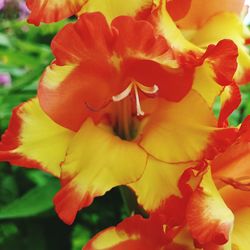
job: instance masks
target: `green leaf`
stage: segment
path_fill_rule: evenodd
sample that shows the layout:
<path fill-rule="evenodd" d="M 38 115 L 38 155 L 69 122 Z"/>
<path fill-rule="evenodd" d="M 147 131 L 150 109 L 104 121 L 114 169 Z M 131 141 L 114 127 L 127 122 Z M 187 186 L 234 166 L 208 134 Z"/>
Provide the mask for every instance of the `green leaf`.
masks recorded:
<path fill-rule="evenodd" d="M 79 224 L 77 224 L 73 229 L 71 241 L 72 245 L 72 250 L 78 250 L 82 248 L 88 242 L 91 237 L 91 231 L 87 228 Z"/>
<path fill-rule="evenodd" d="M 46 185 L 33 188 L 32 190 L 28 192 L 18 199 L 0 209 L 0 219 L 4 219 L 23 218 L 27 217 L 36 216 L 42 213 L 47 211 L 53 207 L 52 199 L 55 194 L 59 189 L 60 187 L 58 179 L 54 179 L 51 181 Z"/>
<path fill-rule="evenodd" d="M 10 45 L 10 44 L 9 40 L 7 36 L 1 33 L 0 34 L 0 45 L 2 46 L 9 47 Z"/>
<path fill-rule="evenodd" d="M 13 236 L 14 234 L 15 236 L 18 232 L 18 229 L 16 225 L 12 223 L 4 223 L 0 225 L 0 247 L 4 242 L 4 241 Z"/>

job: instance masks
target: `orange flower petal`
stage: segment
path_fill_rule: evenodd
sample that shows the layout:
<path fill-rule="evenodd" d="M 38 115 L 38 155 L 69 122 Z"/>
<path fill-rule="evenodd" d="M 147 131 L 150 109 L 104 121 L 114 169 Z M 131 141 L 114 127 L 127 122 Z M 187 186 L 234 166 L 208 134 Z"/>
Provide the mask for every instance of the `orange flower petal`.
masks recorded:
<path fill-rule="evenodd" d="M 60 163 L 64 160 L 67 148 L 74 134 L 70 131 L 56 124 L 42 111 L 37 99 L 33 99 L 16 108 L 13 112 L 9 127 L 3 136 L 0 146 L 0 161 L 8 161 L 13 164 L 31 168 L 39 168 L 56 176 L 60 176 Z"/>
<path fill-rule="evenodd" d="M 58 21 L 69 17 L 76 14 L 88 0 L 34 0 L 26 0 L 26 3 L 28 7 L 31 11 L 28 21 L 33 24 L 38 25 L 42 22 L 49 23 Z"/>
<path fill-rule="evenodd" d="M 195 71 L 193 87 L 196 91 L 202 95 L 202 96 L 207 102 L 210 107 L 212 107 L 216 97 L 220 94 L 223 89 L 222 85 L 223 86 L 228 85 L 232 85 L 234 75 L 237 68 L 237 62 L 238 50 L 236 45 L 230 40 L 225 39 L 220 41 L 215 45 L 209 45 L 201 60 L 203 61 L 202 65 L 197 67 Z M 230 109 L 229 109 L 228 104 L 223 110 L 223 117 L 219 118 L 222 120 L 226 118 L 225 110 L 228 110 L 227 113 L 231 113 L 228 111 L 236 105 L 234 99 L 233 104 L 230 100 Z M 232 89 L 236 90 L 237 86 Z"/>
<path fill-rule="evenodd" d="M 154 18 L 153 22 L 159 33 L 160 34 L 167 40 L 176 53 L 176 55 L 181 54 L 182 57 L 193 60 L 202 54 L 203 50 L 201 49 L 197 46 L 187 40 L 176 25 L 169 14 L 166 10 L 165 6 L 167 6 L 167 0 L 158 0 L 157 8 L 154 10 L 153 14 Z"/>
<path fill-rule="evenodd" d="M 159 89 L 159 95 L 171 101 L 177 101 L 184 97 L 190 89 L 192 85 L 193 69 L 186 67 L 184 69 L 176 67 L 176 62 L 173 58 L 173 55 L 165 39 L 160 36 L 156 36 L 152 25 L 145 21 L 137 21 L 131 17 L 121 16 L 112 21 L 111 30 L 101 13 L 83 14 L 76 23 L 67 25 L 62 31 L 57 34 L 52 43 L 52 48 L 55 55 L 56 59 L 46 70 L 41 79 L 38 94 L 41 105 L 44 110 L 53 120 L 62 125 L 75 131 L 79 129 L 82 123 L 88 116 L 92 116 L 112 101 L 112 97 L 117 95 L 126 89 L 132 81 L 137 81 L 141 84 L 151 87 L 157 85 Z"/>
<path fill-rule="evenodd" d="M 206 2 L 198 0 L 192 0 L 190 8 L 186 16 L 178 22 L 179 27 L 192 29 L 193 28 L 198 28 L 202 26 L 209 18 L 219 13 L 224 12 L 233 12 L 239 15 L 240 15 L 244 5 L 245 0 L 219 0 L 221 1 L 214 0 L 206 1 Z"/>
<path fill-rule="evenodd" d="M 246 207 L 250 207 L 250 192 L 239 189 L 236 188 L 230 185 L 226 185 L 219 190 L 220 194 L 227 205 L 234 213 Z"/>
<path fill-rule="evenodd" d="M 172 243 L 167 238 L 166 231 L 166 227 L 161 219 L 160 215 L 151 216 L 149 219 L 145 219 L 137 215 L 126 219 L 117 226 L 116 228 L 114 227 L 109 228 L 98 234 L 82 249 L 85 250 L 148 250 L 162 250 L 160 249 L 169 250 L 188 250 L 186 243 L 179 239 L 184 244 Z"/>
<path fill-rule="evenodd" d="M 171 1 L 167 1 L 166 6 L 167 10 L 172 18 L 172 19 L 176 21 L 177 20 L 182 19 L 188 12 L 191 6 L 192 0 L 173 0 Z"/>
<path fill-rule="evenodd" d="M 250 135 L 249 137 L 250 126 L 247 127 L 249 128 L 244 131 L 241 135 L 241 131 L 240 129 L 239 136 L 235 141 L 233 144 L 228 146 L 225 152 L 219 155 L 213 160 L 212 164 L 212 168 L 213 176 L 215 176 L 215 178 L 225 177 L 226 178 L 233 178 L 237 179 L 237 178 L 249 176 L 249 172 L 250 168 L 246 162 L 249 162 L 250 158 Z M 247 123 L 247 118 L 246 121 Z"/>
<path fill-rule="evenodd" d="M 117 17 L 112 23 L 112 27 L 119 31 L 114 47 L 117 54 L 124 58 L 124 62 L 121 64 L 122 69 L 129 79 L 132 79 L 144 85 L 149 86 L 157 85 L 159 89 L 158 95 L 172 101 L 178 101 L 184 97 L 191 88 L 193 77 L 193 69 L 189 67 L 179 67 L 174 59 L 173 53 L 166 41 L 162 36 L 156 36 L 154 29 L 148 22 L 142 21 L 136 21 L 131 18 L 126 18 Z"/>
<path fill-rule="evenodd" d="M 229 145 L 225 151 L 217 156 L 211 163 L 212 170 L 214 179 L 219 182 L 217 184 L 222 186 L 220 192 L 227 205 L 234 211 L 236 211 L 244 207 L 250 206 L 250 169 L 249 164 L 247 164 L 250 160 L 250 131 L 249 116 L 243 123 L 239 132 L 238 137 L 233 144 Z"/>
<path fill-rule="evenodd" d="M 232 13 L 221 13 L 209 19 L 200 29 L 196 31 L 194 36 L 191 38 L 191 42 L 200 47 L 205 48 L 210 44 L 214 44 L 223 39 L 230 39 L 237 45 L 239 57 L 238 58 L 238 65 L 236 73 L 234 77 L 235 81 L 242 84 L 248 82 L 250 74 L 249 73 L 250 58 L 248 49 L 245 45 L 245 40 L 250 37 L 250 33 L 248 29 L 244 24 L 240 18 L 236 15 Z"/>
<path fill-rule="evenodd" d="M 249 231 L 250 233 L 250 209 L 249 207 L 238 211 L 235 215 L 235 223 L 234 230 L 232 236 L 233 249 L 236 248 L 234 249 L 244 250 L 249 248 L 250 244 Z"/>
<path fill-rule="evenodd" d="M 121 140 L 118 136 L 114 136 L 110 128 L 96 127 L 92 121 L 88 119 L 84 122 L 82 127 L 76 134 L 71 143 L 68 149 L 66 158 L 61 168 L 62 170 L 61 178 L 62 182 L 62 188 L 55 197 L 54 201 L 57 212 L 62 220 L 68 224 L 72 223 L 78 210 L 91 204 L 94 197 L 102 195 L 113 187 L 133 182 L 137 180 L 143 173 L 146 164 L 147 156 L 145 152 L 135 143 Z"/>
<path fill-rule="evenodd" d="M 221 109 L 218 121 L 218 125 L 221 126 L 226 126 L 228 123 L 227 119 L 232 112 L 237 109 L 241 102 L 241 95 L 239 87 L 234 83 L 232 85 L 226 86 L 220 96 L 221 100 Z"/>
<path fill-rule="evenodd" d="M 214 70 L 216 77 L 216 81 L 223 86 L 228 85 L 232 83 L 233 77 L 237 68 L 238 47 L 237 49 L 237 47 L 232 40 L 228 39 L 224 39 L 219 41 L 216 45 L 209 45 L 204 55 L 203 54 L 203 58 L 207 59 L 211 64 Z"/>
<path fill-rule="evenodd" d="M 91 107 L 101 107 L 111 99 L 117 89 L 117 76 L 115 67 L 108 61 L 112 59 L 109 47 L 112 42 L 112 35 L 104 17 L 100 14 L 86 14 L 81 17 L 76 24 L 71 24 L 67 25 L 57 34 L 52 43 L 52 50 L 56 57 L 56 61 L 46 69 L 41 79 L 38 92 L 39 100 L 43 109 L 53 120 L 62 125 L 76 131 L 79 129 L 82 123 L 89 114 Z"/>
<path fill-rule="evenodd" d="M 192 236 L 197 242 L 200 245 L 204 245 L 212 243 L 219 245 L 222 245 L 228 242 L 232 230 L 234 219 L 234 217 L 230 209 L 228 209 L 223 200 L 220 196 L 216 187 L 212 180 L 211 173 L 209 172 L 205 174 L 199 188 L 195 190 L 190 199 L 187 209 L 187 224 Z"/>

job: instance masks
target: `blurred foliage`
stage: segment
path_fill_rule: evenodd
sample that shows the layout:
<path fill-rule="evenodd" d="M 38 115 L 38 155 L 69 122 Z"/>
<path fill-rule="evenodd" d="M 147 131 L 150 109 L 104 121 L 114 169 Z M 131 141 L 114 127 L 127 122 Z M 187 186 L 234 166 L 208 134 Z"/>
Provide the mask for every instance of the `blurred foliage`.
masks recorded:
<path fill-rule="evenodd" d="M 121 204 L 123 204 L 121 195 L 118 189 L 113 189 L 104 196 L 96 199 L 93 205 L 79 213 L 74 224 L 70 226 L 63 224 L 54 212 L 52 199 L 54 195 L 59 189 L 59 181 L 47 174 L 40 171 L 31 169 L 27 170 L 16 166 L 11 166 L 7 163 L 0 163 L 0 250 L 80 250 L 90 237 L 106 227 L 117 224 L 122 219 L 128 215 L 128 209 Z M 46 25 L 42 25 L 38 28 L 28 24 L 24 21 L 2 19 L 0 14 L 0 73 L 10 73 L 12 80 L 11 86 L 0 86 L 0 134 L 7 128 L 13 107 L 35 96 L 38 81 L 44 69 L 53 59 L 50 48 L 50 44 L 51 40 L 58 30 L 64 26 L 69 21 L 65 21 L 54 24 Z M 250 113 L 250 102 L 248 101 L 250 96 L 250 86 L 242 86 L 242 105 L 230 116 L 230 124 L 234 125 L 238 125 L 246 115 Z M 218 114 L 219 108 L 219 103 L 217 103 L 214 108 L 215 113 Z M 123 192 L 123 196 L 127 194 Z"/>

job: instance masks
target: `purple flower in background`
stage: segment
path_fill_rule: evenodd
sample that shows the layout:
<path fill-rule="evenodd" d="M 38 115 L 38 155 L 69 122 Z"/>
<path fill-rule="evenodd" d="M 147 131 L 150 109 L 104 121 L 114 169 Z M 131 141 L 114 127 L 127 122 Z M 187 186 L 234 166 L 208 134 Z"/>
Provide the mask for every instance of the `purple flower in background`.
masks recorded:
<path fill-rule="evenodd" d="M 11 77 L 9 73 L 0 73 L 0 87 L 1 85 L 4 86 L 10 86 L 11 84 Z"/>
<path fill-rule="evenodd" d="M 0 0 L 0 10 L 3 9 L 5 2 L 5 0 Z"/>
<path fill-rule="evenodd" d="M 29 11 L 26 5 L 25 0 L 0 0 L 0 10 L 4 12 L 5 14 L 5 18 L 9 19 L 10 18 L 17 18 L 24 19 L 28 16 L 29 12 Z"/>
<path fill-rule="evenodd" d="M 20 1 L 19 4 L 19 17 L 20 19 L 24 19 L 28 16 L 30 11 L 29 10 L 27 7 L 26 3 L 24 2 L 26 1 Z"/>

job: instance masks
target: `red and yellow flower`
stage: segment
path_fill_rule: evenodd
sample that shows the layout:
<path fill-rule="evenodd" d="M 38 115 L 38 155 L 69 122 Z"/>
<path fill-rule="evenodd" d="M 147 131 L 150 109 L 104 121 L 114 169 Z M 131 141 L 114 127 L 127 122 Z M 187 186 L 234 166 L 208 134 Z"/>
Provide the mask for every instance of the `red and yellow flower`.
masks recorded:
<path fill-rule="evenodd" d="M 207 164 L 201 164 L 186 170 L 179 180 L 178 186 L 181 196 L 172 196 L 155 212 L 151 213 L 149 219 L 144 219 L 137 215 L 127 219 L 119 224 L 118 226 L 107 229 L 95 236 L 83 249 L 90 250 L 115 249 L 119 250 L 132 249 L 167 249 L 190 250 L 201 249 L 208 250 L 247 249 L 250 243 L 249 238 L 250 220 L 249 166 L 247 163 L 250 156 L 250 117 L 248 117 L 242 125 L 234 142 L 226 148 L 224 152 L 219 154 L 209 163 L 211 167 L 207 168 Z"/>
<path fill-rule="evenodd" d="M 118 16 L 123 15 L 136 16 L 148 9 L 152 7 L 153 1 L 151 0 L 127 0 L 125 5 L 123 1 L 117 0 L 54 0 L 49 0 L 51 1 L 43 0 L 27 0 L 26 3 L 31 12 L 28 21 L 36 25 L 40 25 L 40 22 L 49 23 L 56 22 L 74 15 L 78 16 L 86 12 L 94 12 L 99 11 L 106 15 L 107 20 L 111 20 Z"/>
<path fill-rule="evenodd" d="M 72 223 L 78 210 L 91 204 L 94 198 L 103 194 L 115 186 L 135 183 L 137 192 L 141 192 L 140 201 L 148 210 L 154 209 L 165 198 L 156 196 L 156 201 L 145 200 L 147 189 L 144 183 L 151 175 L 159 175 L 163 169 L 168 174 L 174 171 L 173 177 L 177 176 L 190 165 L 190 162 L 199 160 L 212 151 L 221 151 L 220 147 L 214 148 L 214 143 L 219 140 L 222 144 L 234 135 L 234 129 L 217 127 L 217 123 L 208 104 L 203 98 L 200 93 L 193 89 L 194 79 L 198 68 L 208 64 L 211 69 L 209 77 L 220 86 L 231 84 L 236 66 L 237 48 L 231 40 L 223 40 L 188 58 L 171 47 L 166 37 L 158 34 L 152 23 L 142 20 L 137 20 L 132 17 L 122 16 L 116 18 L 109 24 L 101 13 L 82 14 L 76 23 L 68 24 L 57 34 L 52 43 L 52 50 L 56 58 L 42 75 L 38 91 L 38 97 L 23 104 L 15 109 L 8 129 L 2 138 L 0 149 L 0 159 L 26 167 L 37 167 L 53 174 L 61 179 L 62 188 L 57 194 L 54 200 L 57 212 L 66 223 Z M 163 183 L 168 176 L 164 175 L 162 181 L 156 184 Z M 158 186 L 152 192 L 157 192 L 162 187 Z M 231 62 L 225 68 L 224 60 Z"/>
<path fill-rule="evenodd" d="M 224 0 L 221 2 L 214 0 L 205 4 L 197 0 L 149 0 L 127 1 L 126 4 L 117 0 L 108 0 L 60 1 L 60 3 L 56 0 L 51 1 L 31 0 L 33 1 L 26 1 L 31 10 L 30 22 L 37 24 L 41 21 L 48 22 L 52 22 L 73 15 L 79 16 L 83 13 L 101 11 L 109 22 L 119 15 L 128 15 L 133 16 L 139 19 L 150 21 L 157 27 L 157 31 L 165 38 L 174 50 L 175 56 L 180 55 L 179 60 L 192 60 L 192 58 L 201 54 L 207 49 L 210 44 L 215 44 L 224 38 L 233 40 L 237 45 L 239 52 L 237 70 L 234 76 L 235 82 L 231 82 L 227 87 L 221 86 L 216 83 L 211 76 L 213 73 L 209 63 L 204 63 L 201 67 L 197 67 L 194 79 L 193 88 L 199 92 L 212 108 L 216 96 L 221 96 L 221 105 L 223 106 L 219 123 L 220 126 L 225 126 L 227 117 L 240 103 L 240 99 L 239 90 L 237 85 L 249 82 L 249 72 L 250 58 L 248 54 L 248 48 L 244 45 L 249 39 L 250 33 L 242 21 L 242 17 L 245 11 L 244 4 L 244 0 Z M 206 84 L 203 83 L 206 78 Z"/>
<path fill-rule="evenodd" d="M 218 42 L 219 40 L 227 38 L 233 40 L 237 45 L 239 51 L 238 66 L 235 76 L 235 81 L 240 84 L 249 82 L 249 65 L 250 60 L 248 48 L 245 45 L 250 36 L 250 32 L 243 22 L 244 8 L 244 0 L 234 0 L 216 1 L 214 0 L 204 3 L 198 0 L 193 0 L 186 16 L 176 22 L 181 31 L 190 42 L 202 48 L 206 48 L 209 44 Z"/>

